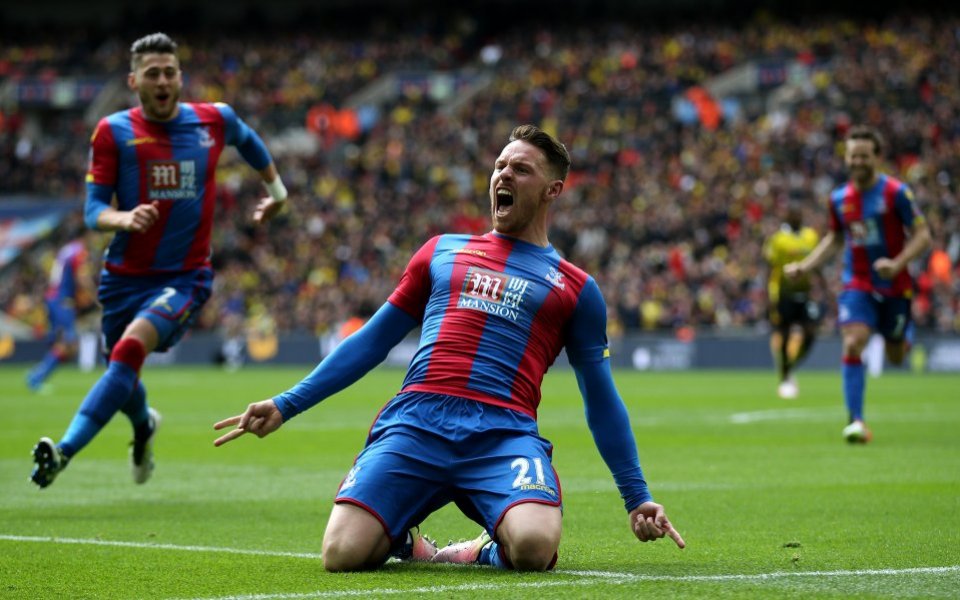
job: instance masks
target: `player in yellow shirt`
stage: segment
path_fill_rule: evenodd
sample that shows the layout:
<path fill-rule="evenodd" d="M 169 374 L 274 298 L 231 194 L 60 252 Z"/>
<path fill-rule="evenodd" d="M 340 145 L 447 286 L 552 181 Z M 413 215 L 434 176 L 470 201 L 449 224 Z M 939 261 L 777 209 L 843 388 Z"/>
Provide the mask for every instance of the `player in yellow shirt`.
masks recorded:
<path fill-rule="evenodd" d="M 780 397 L 786 399 L 797 398 L 799 391 L 792 372 L 813 346 L 822 312 L 819 303 L 811 298 L 812 282 L 809 274 L 798 278 L 788 278 L 784 276 L 783 265 L 801 260 L 812 251 L 819 241 L 819 236 L 813 228 L 803 225 L 803 212 L 799 201 L 791 201 L 787 208 L 785 220 L 779 230 L 768 238 L 764 246 L 764 256 L 770 267 L 768 286 L 769 306 L 769 319 L 772 327 L 771 347 L 780 377 L 777 393 Z"/>

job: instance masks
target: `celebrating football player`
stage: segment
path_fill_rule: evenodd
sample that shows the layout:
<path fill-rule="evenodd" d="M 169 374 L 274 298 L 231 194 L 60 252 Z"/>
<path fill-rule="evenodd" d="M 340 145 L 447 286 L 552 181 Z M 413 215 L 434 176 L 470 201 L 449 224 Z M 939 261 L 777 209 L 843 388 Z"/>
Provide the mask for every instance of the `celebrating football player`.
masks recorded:
<path fill-rule="evenodd" d="M 98 295 L 103 308 L 102 329 L 109 363 L 106 371 L 88 393 L 59 443 L 45 436 L 34 446 L 32 481 L 42 488 L 50 485 L 73 457 L 86 446 L 118 411 L 128 417 L 134 430 L 131 451 L 132 477 L 137 484 L 146 482 L 154 468 L 152 445 L 161 418 L 148 404 L 140 370 L 149 352 L 164 352 L 176 343 L 196 319 L 210 294 L 213 275 L 209 256 L 215 197 L 215 177 L 218 158 L 226 145 L 234 145 L 244 160 L 259 172 L 270 195 L 260 200 L 252 219 L 260 224 L 278 214 L 288 196 L 263 140 L 225 104 L 180 103 L 182 76 L 176 45 L 165 33 L 155 33 L 133 42 L 127 87 L 138 95 L 140 106 L 102 118 L 92 136 L 84 219 L 91 229 L 116 232 L 106 254 Z"/>
<path fill-rule="evenodd" d="M 392 555 L 402 559 L 479 564 L 522 570 L 546 570 L 555 564 L 561 536 L 561 485 L 552 463 L 552 445 L 538 434 L 537 420 L 543 375 L 565 347 L 584 399 L 588 426 L 622 496 L 632 534 L 642 542 L 670 536 L 681 549 L 686 545 L 659 503 L 654 502 L 642 472 L 628 414 L 611 375 L 606 334 L 606 305 L 594 278 L 561 257 L 547 240 L 548 211 L 563 189 L 571 159 L 564 145 L 532 124 L 516 127 L 495 163 L 488 188 L 493 230 L 483 235 L 441 235 L 430 240 L 413 255 L 394 293 L 362 328 L 347 338 L 302 381 L 276 397 L 249 405 L 244 413 L 218 422 L 215 429 L 234 427 L 214 442 L 219 446 L 249 432 L 263 438 L 292 418 L 353 383 L 386 358 L 389 350 L 420 325 L 420 345 L 410 364 L 401 391 L 379 412 L 365 446 L 339 488 L 322 543 L 325 569 L 343 571 L 376 568 Z M 438 550 L 417 528 L 427 515 L 452 502 L 484 529 L 478 538 Z"/>
<path fill-rule="evenodd" d="M 786 276 L 797 278 L 819 267 L 838 251 L 844 249 L 843 274 L 843 290 L 838 299 L 839 311 L 838 318 L 842 336 L 842 386 L 849 419 L 841 434 L 850 443 L 868 443 L 873 435 L 864 422 L 865 369 L 860 356 L 873 331 L 877 331 L 885 338 L 887 358 L 895 364 L 901 363 L 906 355 L 912 334 L 911 309 L 913 281 L 907 269 L 908 262 L 921 255 L 931 243 L 931 232 L 908 187 L 893 177 L 878 171 L 883 145 L 881 135 L 871 127 L 858 126 L 851 129 L 846 139 L 845 160 L 850 173 L 850 181 L 832 192 L 828 204 L 831 228 L 812 252 L 801 261 L 785 265 Z"/>

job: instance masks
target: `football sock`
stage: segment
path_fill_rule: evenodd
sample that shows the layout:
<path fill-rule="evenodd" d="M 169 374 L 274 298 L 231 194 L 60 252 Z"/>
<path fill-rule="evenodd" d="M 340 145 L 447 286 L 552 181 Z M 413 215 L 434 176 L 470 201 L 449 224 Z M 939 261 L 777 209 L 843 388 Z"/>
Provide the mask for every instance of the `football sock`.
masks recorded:
<path fill-rule="evenodd" d="M 503 548 L 498 542 L 491 542 L 484 546 L 479 553 L 477 560 L 477 565 L 484 565 L 502 569 L 513 569 L 513 566 L 507 558 Z M 546 570 L 550 570 L 554 569 L 558 559 L 558 555 L 556 552 Z"/>
<path fill-rule="evenodd" d="M 842 377 L 844 397 L 845 401 L 851 421 L 863 419 L 863 410 L 865 386 L 865 367 L 859 357 L 844 357 L 842 367 Z"/>
<path fill-rule="evenodd" d="M 916 333 L 915 328 L 914 322 L 910 321 L 906 327 L 905 332 L 904 338 L 905 348 L 905 354 L 909 354 L 915 342 Z"/>
<path fill-rule="evenodd" d="M 413 530 L 408 530 L 406 536 L 405 541 L 398 547 L 392 550 L 388 555 L 389 556 L 395 557 L 401 560 L 408 560 L 413 554 L 414 541 L 413 534 Z"/>
<path fill-rule="evenodd" d="M 477 564 L 490 566 L 501 569 L 509 569 L 506 559 L 502 556 L 500 551 L 501 547 L 497 542 L 491 542 L 484 546 L 478 555 Z"/>
<path fill-rule="evenodd" d="M 73 420 L 58 445 L 68 457 L 72 457 L 90 442 L 120 408 L 129 401 L 138 383 L 139 371 L 146 354 L 143 344 L 134 338 L 124 338 L 113 349 L 107 370 L 89 391 Z"/>
<path fill-rule="evenodd" d="M 134 389 L 127 402 L 120 407 L 120 411 L 124 413 L 130 421 L 134 429 L 135 438 L 142 440 L 149 436 L 151 429 L 149 418 L 148 406 L 146 400 L 146 389 L 142 382 L 138 380 Z"/>
<path fill-rule="evenodd" d="M 781 346 L 779 356 L 779 363 L 781 380 L 786 380 L 788 377 L 792 366 L 792 362 L 789 356 L 788 345 L 785 341 Z"/>
<path fill-rule="evenodd" d="M 62 360 L 62 356 L 60 352 L 51 350 L 44 357 L 34 368 L 30 373 L 29 378 L 32 386 L 38 386 L 43 383 L 58 366 Z"/>

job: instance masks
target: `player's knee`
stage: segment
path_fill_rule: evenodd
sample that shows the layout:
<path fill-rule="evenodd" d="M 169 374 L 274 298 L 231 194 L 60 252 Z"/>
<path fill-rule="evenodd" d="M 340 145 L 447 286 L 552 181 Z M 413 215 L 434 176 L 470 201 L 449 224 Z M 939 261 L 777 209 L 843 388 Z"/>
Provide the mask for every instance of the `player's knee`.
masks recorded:
<path fill-rule="evenodd" d="M 324 539 L 322 554 L 324 569 L 329 572 L 357 571 L 366 568 L 369 553 L 369 549 L 360 544 L 340 538 L 328 538 Z"/>
<path fill-rule="evenodd" d="M 851 347 L 851 348 L 844 347 L 843 354 L 843 358 L 846 362 L 848 358 L 849 359 L 858 359 L 861 357 L 863 350 L 862 348 Z"/>
<path fill-rule="evenodd" d="M 866 347 L 867 339 L 862 339 L 858 336 L 845 336 L 843 339 L 843 354 L 845 358 L 849 358 L 860 357 L 865 347 Z"/>
<path fill-rule="evenodd" d="M 344 556 L 332 552 L 328 555 L 325 551 L 322 558 L 324 569 L 328 572 L 334 573 L 339 572 L 348 572 L 360 570 L 359 564 L 346 560 Z"/>
<path fill-rule="evenodd" d="M 559 544 L 559 536 L 547 531 L 527 531 L 520 535 L 514 537 L 506 548 L 508 557 L 515 570 L 525 571 L 545 571 L 553 564 Z"/>

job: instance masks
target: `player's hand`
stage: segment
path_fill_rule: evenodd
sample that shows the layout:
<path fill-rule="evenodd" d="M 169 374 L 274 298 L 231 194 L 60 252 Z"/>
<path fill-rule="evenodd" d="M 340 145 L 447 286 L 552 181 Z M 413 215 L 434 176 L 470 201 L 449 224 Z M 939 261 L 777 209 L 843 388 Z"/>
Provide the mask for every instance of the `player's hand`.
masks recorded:
<path fill-rule="evenodd" d="M 683 549 L 686 545 L 681 535 L 673 527 L 666 515 L 663 506 L 654 502 L 645 502 L 629 513 L 631 528 L 635 536 L 642 542 L 654 541 L 667 535 L 674 541 L 679 548 Z"/>
<path fill-rule="evenodd" d="M 159 218 L 159 202 L 153 201 L 152 203 L 139 205 L 132 210 L 125 213 L 123 228 L 126 232 L 142 233 L 150 229 L 156 223 Z"/>
<path fill-rule="evenodd" d="M 786 264 L 783 268 L 783 272 L 786 277 L 790 279 L 798 278 L 804 275 L 805 271 L 802 267 L 800 262 L 794 262 Z"/>
<path fill-rule="evenodd" d="M 214 424 L 214 430 L 220 430 L 232 426 L 236 427 L 214 441 L 214 446 L 220 446 L 246 433 L 252 433 L 261 438 L 277 430 L 283 423 L 283 417 L 273 400 L 268 399 L 263 401 L 250 404 L 243 414 L 222 420 Z"/>
<path fill-rule="evenodd" d="M 282 212 L 287 204 L 287 200 L 279 201 L 269 196 L 261 199 L 255 209 L 253 215 L 253 221 L 258 224 L 263 224 L 270 220 Z"/>
<path fill-rule="evenodd" d="M 893 259 L 886 257 L 882 257 L 873 262 L 873 268 L 879 276 L 884 279 L 891 279 L 897 275 L 901 271 L 901 267 Z"/>

